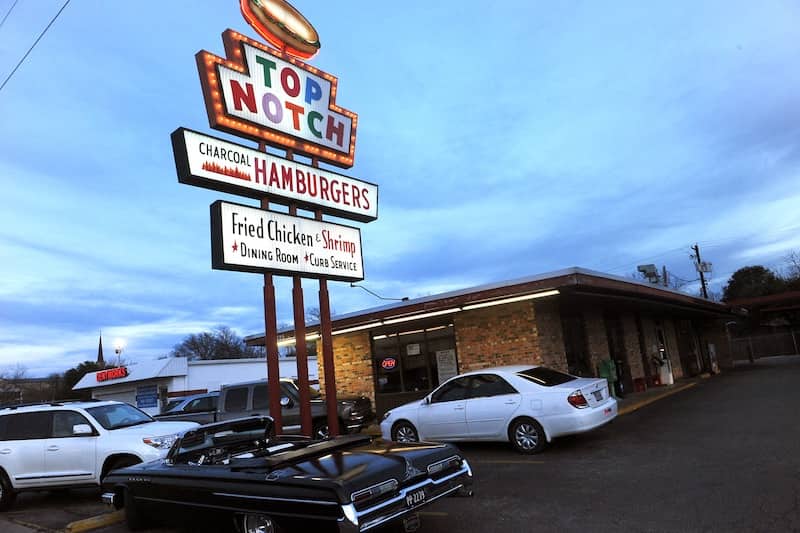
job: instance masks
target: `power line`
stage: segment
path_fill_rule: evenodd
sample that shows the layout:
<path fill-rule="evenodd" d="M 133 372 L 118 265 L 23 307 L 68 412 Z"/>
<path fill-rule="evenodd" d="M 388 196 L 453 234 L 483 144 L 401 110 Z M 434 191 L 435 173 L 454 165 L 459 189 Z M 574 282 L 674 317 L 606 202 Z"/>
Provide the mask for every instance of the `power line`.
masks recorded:
<path fill-rule="evenodd" d="M 33 49 L 38 43 L 70 2 L 72 0 L 66 0 L 61 8 L 51 20 L 24 55 L 1 85 L 0 86 L 0 92 L 4 88 L 28 56 Z"/>
<path fill-rule="evenodd" d="M 20 0 L 15 0 L 5 15 L 0 23 L 0 28 L 2 28 L 3 24 L 4 24 L 18 2 Z"/>

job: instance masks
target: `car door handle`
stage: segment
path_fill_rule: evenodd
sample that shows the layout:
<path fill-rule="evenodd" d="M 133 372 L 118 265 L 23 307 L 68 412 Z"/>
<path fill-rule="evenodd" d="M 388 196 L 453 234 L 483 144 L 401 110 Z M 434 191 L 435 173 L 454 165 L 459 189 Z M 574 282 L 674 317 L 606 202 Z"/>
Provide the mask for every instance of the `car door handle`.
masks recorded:
<path fill-rule="evenodd" d="M 0 454 L 7 455 L 12 453 L 12 451 L 13 450 L 5 448 L 7 449 L 2 449 L 0 450 Z"/>
<path fill-rule="evenodd" d="M 454 410 L 463 410 L 466 408 L 462 406 L 459 407 L 454 407 Z"/>
<path fill-rule="evenodd" d="M 49 451 L 57 451 L 60 449 L 59 446 L 55 445 L 51 445 L 46 448 L 48 452 Z"/>
<path fill-rule="evenodd" d="M 518 403 L 517 401 L 505 401 L 507 402 L 503 402 L 507 405 L 514 405 Z"/>

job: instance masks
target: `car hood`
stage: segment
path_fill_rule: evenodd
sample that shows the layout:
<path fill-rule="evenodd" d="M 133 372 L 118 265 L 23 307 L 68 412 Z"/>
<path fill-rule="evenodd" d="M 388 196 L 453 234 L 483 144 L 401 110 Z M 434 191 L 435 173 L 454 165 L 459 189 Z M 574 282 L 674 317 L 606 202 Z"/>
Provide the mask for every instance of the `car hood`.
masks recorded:
<path fill-rule="evenodd" d="M 111 430 L 116 434 L 123 435 L 159 436 L 179 433 L 191 429 L 195 428 L 199 425 L 193 422 L 177 421 L 156 421 L 138 425 L 119 428 Z"/>
<path fill-rule="evenodd" d="M 341 501 L 348 502 L 352 493 L 375 484 L 395 478 L 401 486 L 411 483 L 416 479 L 426 476 L 428 465 L 459 454 L 457 449 L 450 444 L 432 443 L 396 443 L 379 440 L 375 440 L 366 444 L 329 450 L 322 446 L 317 450 L 311 447 L 305 449 L 306 456 L 299 455 L 296 462 L 282 464 L 271 470 L 267 476 L 267 480 L 300 485 L 317 484 L 332 485 L 340 495 Z M 333 443 L 338 439 L 333 439 L 326 442 Z"/>

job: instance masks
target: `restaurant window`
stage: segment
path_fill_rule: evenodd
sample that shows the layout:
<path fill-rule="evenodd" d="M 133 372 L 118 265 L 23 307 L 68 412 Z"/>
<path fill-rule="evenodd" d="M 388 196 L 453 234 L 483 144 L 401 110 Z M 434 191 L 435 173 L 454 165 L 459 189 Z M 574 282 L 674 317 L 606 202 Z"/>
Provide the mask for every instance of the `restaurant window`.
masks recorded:
<path fill-rule="evenodd" d="M 376 392 L 384 394 L 425 391 L 431 390 L 447 379 L 457 374 L 457 368 L 454 331 L 452 325 L 399 332 L 373 337 L 373 357 L 376 379 Z"/>

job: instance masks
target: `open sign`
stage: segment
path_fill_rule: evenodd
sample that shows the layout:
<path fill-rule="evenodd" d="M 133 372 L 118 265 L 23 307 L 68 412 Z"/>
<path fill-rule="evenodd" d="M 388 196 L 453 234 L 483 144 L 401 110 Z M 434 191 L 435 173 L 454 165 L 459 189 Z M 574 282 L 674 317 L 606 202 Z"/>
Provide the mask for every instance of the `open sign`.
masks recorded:
<path fill-rule="evenodd" d="M 397 360 L 394 358 L 389 357 L 391 358 L 386 358 L 381 361 L 381 367 L 385 370 L 393 370 L 396 368 L 397 364 Z"/>

